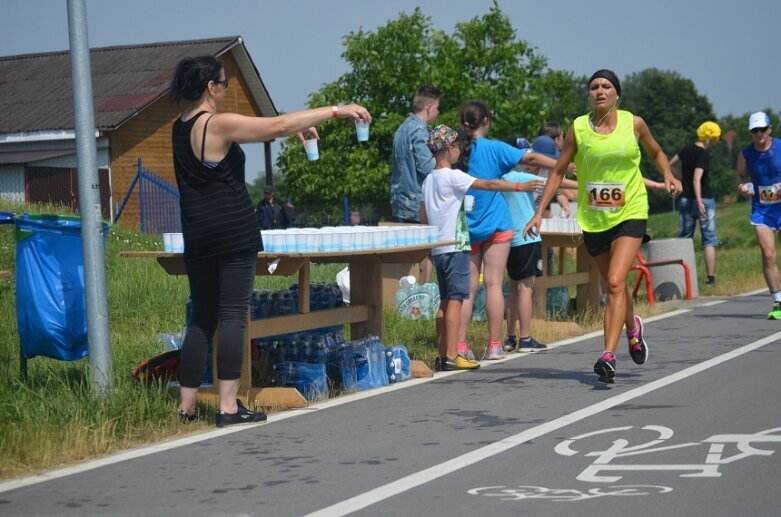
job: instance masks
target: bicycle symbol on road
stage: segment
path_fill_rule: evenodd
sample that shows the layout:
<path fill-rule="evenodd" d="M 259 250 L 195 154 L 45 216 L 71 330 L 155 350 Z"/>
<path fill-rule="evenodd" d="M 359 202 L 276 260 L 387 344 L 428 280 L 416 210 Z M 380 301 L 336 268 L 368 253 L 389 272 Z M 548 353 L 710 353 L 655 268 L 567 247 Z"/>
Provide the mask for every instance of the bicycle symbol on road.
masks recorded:
<path fill-rule="evenodd" d="M 725 465 L 754 456 L 770 456 L 776 451 L 757 448 L 756 444 L 781 444 L 781 427 L 769 429 L 751 434 L 723 434 L 713 435 L 701 441 L 664 445 L 674 434 L 672 428 L 656 425 L 648 425 L 632 432 L 636 437 L 643 431 L 655 434 L 656 438 L 633 446 L 626 438 L 615 439 L 607 449 L 582 453 L 586 457 L 596 458 L 591 464 L 576 476 L 577 481 L 591 483 L 616 483 L 625 477 L 619 473 L 663 471 L 678 472 L 680 477 L 710 478 L 722 476 L 720 468 Z M 584 491 L 575 489 L 557 489 L 526 485 L 513 487 L 499 486 L 480 487 L 469 490 L 469 494 L 511 500 L 539 499 L 569 502 L 608 497 L 622 497 L 669 493 L 673 491 L 670 486 L 642 485 L 615 485 L 589 489 Z M 691 448 L 706 446 L 702 463 L 645 463 L 639 464 L 623 462 L 622 459 Z M 600 430 L 582 434 L 561 442 L 554 447 L 555 453 L 570 457 L 580 453 L 574 447 L 583 440 L 613 433 L 624 433 L 634 430 L 634 425 Z"/>
<path fill-rule="evenodd" d="M 713 435 L 699 442 L 693 442 L 670 445 L 661 445 L 673 436 L 673 430 L 665 426 L 647 425 L 640 429 L 657 433 L 658 438 L 631 447 L 628 440 L 622 438 L 614 440 L 611 446 L 605 450 L 588 452 L 584 456 L 597 458 L 575 478 L 581 481 L 596 483 L 614 483 L 622 479 L 623 475 L 608 475 L 617 472 L 677 471 L 682 472 L 679 477 L 721 477 L 720 467 L 752 456 L 770 456 L 776 451 L 755 448 L 752 444 L 763 443 L 781 443 L 781 427 L 769 429 L 752 434 L 727 434 Z M 666 463 L 622 464 L 615 461 L 635 456 L 645 455 L 678 449 L 697 447 L 701 445 L 708 445 L 703 463 L 664 464 Z M 578 441 L 603 434 L 631 431 L 635 426 L 625 426 L 585 433 L 559 443 L 554 450 L 560 455 L 573 456 L 579 453 L 571 447 Z M 729 455 L 727 445 L 733 445 L 737 451 Z"/>

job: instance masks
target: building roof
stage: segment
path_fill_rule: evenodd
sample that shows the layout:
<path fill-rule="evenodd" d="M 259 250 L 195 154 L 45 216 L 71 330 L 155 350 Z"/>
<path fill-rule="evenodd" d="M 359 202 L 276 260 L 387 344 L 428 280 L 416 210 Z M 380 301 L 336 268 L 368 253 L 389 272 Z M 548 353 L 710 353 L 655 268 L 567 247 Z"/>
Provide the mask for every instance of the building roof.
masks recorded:
<path fill-rule="evenodd" d="M 263 116 L 274 116 L 278 113 L 240 36 L 221 38 L 106 47 L 90 49 L 95 126 L 100 130 L 116 130 L 155 100 L 167 94 L 176 64 L 184 57 L 203 55 L 223 56 L 230 53 L 235 60 L 249 88 L 250 94 Z M 0 57 L 0 87 L 3 93 L 0 98 L 0 134 L 73 129 L 75 124 L 72 103 L 70 51 Z"/>

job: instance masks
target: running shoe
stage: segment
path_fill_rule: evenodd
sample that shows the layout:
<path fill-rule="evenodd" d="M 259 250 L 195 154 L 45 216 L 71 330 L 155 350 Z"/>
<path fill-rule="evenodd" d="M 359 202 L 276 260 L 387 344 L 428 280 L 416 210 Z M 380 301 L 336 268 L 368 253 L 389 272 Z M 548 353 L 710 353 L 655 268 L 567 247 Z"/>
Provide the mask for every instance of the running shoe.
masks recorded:
<path fill-rule="evenodd" d="M 515 336 L 508 335 L 504 342 L 503 349 L 504 352 L 509 353 L 514 352 L 518 350 L 518 344 Z"/>
<path fill-rule="evenodd" d="M 443 358 L 442 362 L 444 371 L 465 370 L 470 370 L 477 369 L 481 366 L 478 362 L 470 360 L 458 354 L 455 359 Z"/>
<path fill-rule="evenodd" d="M 502 345 L 498 342 L 492 345 L 490 344 L 486 347 L 485 352 L 485 358 L 489 360 L 497 360 L 502 359 L 503 355 Z"/>
<path fill-rule="evenodd" d="M 457 354 L 471 361 L 475 361 L 476 359 L 474 354 L 472 350 L 467 347 L 469 346 L 466 343 L 457 345 Z"/>
<path fill-rule="evenodd" d="M 613 353 L 605 351 L 594 365 L 594 371 L 598 376 L 600 382 L 607 383 L 614 383 L 615 373 L 615 357 Z"/>
<path fill-rule="evenodd" d="M 445 371 L 443 358 L 437 357 L 436 357 L 434 361 L 434 371 Z"/>
<path fill-rule="evenodd" d="M 767 319 L 777 320 L 781 319 L 781 302 L 774 302 L 772 309 L 768 314 Z"/>
<path fill-rule="evenodd" d="M 216 427 L 223 427 L 236 424 L 249 423 L 256 423 L 266 421 L 267 417 L 265 413 L 252 411 L 245 407 L 241 401 L 237 399 L 237 403 L 238 409 L 236 413 L 231 414 L 218 410 L 216 414 Z"/>
<path fill-rule="evenodd" d="M 195 413 L 190 414 L 186 412 L 186 411 L 182 409 L 178 409 L 178 415 L 180 419 L 183 423 L 187 423 L 195 421 L 197 418 L 197 413 L 193 412 Z"/>
<path fill-rule="evenodd" d="M 547 345 L 541 343 L 536 340 L 530 336 L 528 340 L 520 339 L 518 345 L 518 351 L 523 352 L 529 352 L 542 351 L 547 350 Z"/>
<path fill-rule="evenodd" d="M 635 315 L 634 320 L 636 328 L 633 332 L 627 329 L 626 334 L 628 340 L 629 352 L 631 357 L 636 364 L 644 364 L 648 358 L 649 353 L 647 344 L 644 339 L 643 334 L 643 324 L 642 320 L 639 316 Z M 778 313 L 781 317 L 781 312 Z"/>

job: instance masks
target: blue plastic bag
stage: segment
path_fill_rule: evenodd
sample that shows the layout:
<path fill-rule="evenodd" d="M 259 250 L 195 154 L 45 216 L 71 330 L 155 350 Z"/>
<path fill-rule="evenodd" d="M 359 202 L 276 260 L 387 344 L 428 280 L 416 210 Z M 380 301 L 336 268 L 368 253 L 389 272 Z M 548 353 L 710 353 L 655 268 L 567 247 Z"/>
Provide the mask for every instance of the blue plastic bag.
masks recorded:
<path fill-rule="evenodd" d="M 32 358 L 40 355 L 62 360 L 78 360 L 88 355 L 88 348 L 82 243 L 80 218 L 69 216 L 22 214 L 13 218 L 16 228 L 16 303 L 18 330 L 23 354 L 27 358 Z M 109 225 L 104 222 L 102 231 L 104 240 L 108 233 Z"/>

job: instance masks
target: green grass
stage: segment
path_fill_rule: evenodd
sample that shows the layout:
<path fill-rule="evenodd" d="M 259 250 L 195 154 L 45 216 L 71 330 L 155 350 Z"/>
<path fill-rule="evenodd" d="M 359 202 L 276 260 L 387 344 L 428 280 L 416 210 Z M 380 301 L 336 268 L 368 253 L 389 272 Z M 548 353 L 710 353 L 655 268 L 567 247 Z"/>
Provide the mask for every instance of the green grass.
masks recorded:
<path fill-rule="evenodd" d="M 112 389 L 109 397 L 103 399 L 92 396 L 88 360 L 65 362 L 40 357 L 29 360 L 27 378 L 21 378 L 13 279 L 0 280 L 0 478 L 23 475 L 101 455 L 125 448 L 212 427 L 208 420 L 183 427 L 174 415 L 178 394 L 160 385 L 139 384 L 130 375 L 137 362 L 162 352 L 156 334 L 181 332 L 184 325 L 184 305 L 188 295 L 187 278 L 168 276 L 153 259 L 125 258 L 117 256 L 121 251 L 162 249 L 158 238 L 116 227 L 111 230 L 107 241 L 106 258 L 112 365 Z M 719 234 L 725 246 L 718 253 L 718 283 L 712 287 L 700 283 L 700 295 L 729 295 L 762 287 L 761 262 L 753 233 L 747 223 L 748 205 L 730 203 L 718 208 Z M 406 343 L 412 357 L 431 363 L 436 355 L 433 322 L 409 321 L 397 317 L 392 309 L 385 309 L 385 344 Z M 0 226 L 0 270 L 14 270 L 14 225 Z M 649 222 L 650 233 L 656 238 L 676 236 L 677 216 L 671 213 L 653 216 Z M 566 337 L 558 324 L 534 320 L 534 335 L 543 341 L 551 342 Z M 312 282 L 331 282 L 343 265 L 313 265 Z M 0 211 L 43 213 L 66 213 L 62 208 L 47 206 L 24 207 L 0 203 Z M 273 289 L 286 287 L 298 278 L 259 277 L 255 286 Z M 601 327 L 601 315 L 593 312 L 576 318 L 585 331 Z M 469 341 L 476 344 L 485 341 L 485 322 L 474 322 L 470 328 Z M 641 301 L 636 306 L 640 314 L 653 314 L 667 309 L 658 303 L 653 310 Z M 697 253 L 700 279 L 704 270 L 701 253 Z M 204 411 L 213 411 L 213 407 L 203 406 Z"/>

